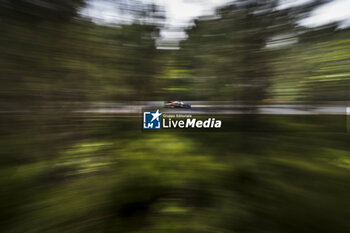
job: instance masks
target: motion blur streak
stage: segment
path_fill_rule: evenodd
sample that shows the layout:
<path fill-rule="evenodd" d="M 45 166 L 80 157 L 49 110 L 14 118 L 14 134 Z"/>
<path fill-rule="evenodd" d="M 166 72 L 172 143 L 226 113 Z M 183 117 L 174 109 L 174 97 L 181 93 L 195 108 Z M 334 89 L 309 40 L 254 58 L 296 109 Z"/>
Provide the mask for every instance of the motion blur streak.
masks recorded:
<path fill-rule="evenodd" d="M 214 15 L 204 15 L 194 20 L 185 30 L 187 37 L 182 40 L 161 37 L 167 15 L 163 7 L 144 1 L 30 0 L 0 0 L 0 233 L 78 233 L 141 232 L 328 233 L 350 233 L 350 154 L 349 133 L 312 133 L 312 125 L 288 119 L 274 122 L 282 128 L 294 128 L 296 133 L 280 132 L 244 132 L 244 125 L 222 132 L 159 131 L 146 133 L 141 131 L 141 107 L 171 100 L 184 100 L 194 105 L 190 111 L 202 110 L 201 114 L 224 111 L 229 115 L 234 115 L 229 108 L 240 104 L 239 110 L 252 112 L 280 110 L 284 112 L 315 114 L 324 109 L 323 114 L 350 106 L 350 30 L 339 21 L 312 28 L 303 26 L 301 22 L 318 9 L 327 7 L 331 1 L 323 0 L 306 1 L 282 7 L 278 0 L 237 0 L 217 8 Z M 111 11 L 120 12 L 116 22 L 107 22 L 86 15 L 92 3 L 101 6 L 107 2 Z M 249 123 L 264 122 L 257 113 Z"/>

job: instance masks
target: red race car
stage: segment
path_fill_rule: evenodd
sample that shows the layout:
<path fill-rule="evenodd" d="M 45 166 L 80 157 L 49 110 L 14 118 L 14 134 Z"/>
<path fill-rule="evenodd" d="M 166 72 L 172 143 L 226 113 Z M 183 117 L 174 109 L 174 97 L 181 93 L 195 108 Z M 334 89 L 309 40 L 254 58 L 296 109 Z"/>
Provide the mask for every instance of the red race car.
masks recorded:
<path fill-rule="evenodd" d="M 185 104 L 184 102 L 180 101 L 168 101 L 164 103 L 164 107 L 169 108 L 184 108 L 188 109 L 192 107 L 191 106 L 190 104 Z"/>

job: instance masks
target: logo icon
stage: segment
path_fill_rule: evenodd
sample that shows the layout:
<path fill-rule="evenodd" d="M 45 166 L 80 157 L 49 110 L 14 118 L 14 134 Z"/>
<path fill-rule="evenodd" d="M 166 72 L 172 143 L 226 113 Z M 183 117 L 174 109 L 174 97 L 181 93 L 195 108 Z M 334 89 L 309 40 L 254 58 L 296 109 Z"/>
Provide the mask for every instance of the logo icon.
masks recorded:
<path fill-rule="evenodd" d="M 161 127 L 161 119 L 160 117 L 162 113 L 159 112 L 159 108 L 156 112 L 143 112 L 143 128 L 146 129 L 160 129 Z"/>

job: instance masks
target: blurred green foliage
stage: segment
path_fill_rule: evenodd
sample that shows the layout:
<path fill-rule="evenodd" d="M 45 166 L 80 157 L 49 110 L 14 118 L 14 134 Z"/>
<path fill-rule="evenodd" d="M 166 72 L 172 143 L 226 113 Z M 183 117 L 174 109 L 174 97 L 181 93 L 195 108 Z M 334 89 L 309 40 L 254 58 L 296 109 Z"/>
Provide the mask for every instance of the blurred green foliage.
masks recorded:
<path fill-rule="evenodd" d="M 296 22 L 324 1 L 314 1 L 302 6 L 285 9 L 276 9 L 277 1 L 240 1 L 217 10 L 216 17 L 197 19 L 192 27 L 187 30 L 188 38 L 180 43 L 180 49 L 175 51 L 157 50 L 157 43 L 162 24 L 144 20 L 143 16 L 151 17 L 154 12 L 136 12 L 137 19 L 129 24 L 107 25 L 97 24 L 79 14 L 79 10 L 86 4 L 82 1 L 31 1 L 27 0 L 13 1 L 0 0 L 0 154 L 0 232 L 18 233 L 105 232 L 157 232 L 324 233 L 342 233 L 350 231 L 349 134 L 291 133 L 185 132 L 178 131 L 150 133 L 141 133 L 139 118 L 96 116 L 83 116 L 75 110 L 87 107 L 88 103 L 103 101 L 187 99 L 198 100 L 240 100 L 257 101 L 267 98 L 287 98 L 312 101 L 349 100 L 349 30 L 330 25 L 309 29 L 298 26 Z M 280 122 L 281 127 L 306 128 L 293 122 Z"/>
<path fill-rule="evenodd" d="M 1 10 L 8 12 L 10 16 L 3 15 L 0 24 L 1 36 L 0 40 L 1 60 L 0 74 L 2 78 L 1 92 L 2 104 L 8 105 L 12 103 L 25 105 L 29 103 L 34 105 L 53 104 L 65 101 L 76 101 L 127 100 L 151 98 L 156 86 L 155 78 L 158 74 L 160 65 L 159 54 L 155 46 L 155 38 L 159 35 L 159 30 L 156 25 L 149 25 L 137 23 L 126 25 L 105 26 L 96 24 L 82 18 L 68 14 L 64 11 L 56 13 L 70 18 L 66 20 L 51 20 L 52 13 L 48 12 L 39 19 L 33 19 L 25 14 L 21 14 L 17 16 L 6 7 Z M 37 4 L 28 4 L 31 8 L 25 9 L 34 15 Z M 23 7 L 20 3 L 12 3 L 11 7 L 15 9 Z"/>
<path fill-rule="evenodd" d="M 348 134 L 282 133 L 236 133 L 232 132 L 210 133 L 197 133 L 167 132 L 148 133 L 135 130 L 139 125 L 139 119 L 121 121 L 116 118 L 106 118 L 102 121 L 89 118 L 80 118 L 85 126 L 81 130 L 81 137 L 64 144 L 55 152 L 41 148 L 41 144 L 35 145 L 35 139 L 27 138 L 26 144 L 32 144 L 32 148 L 26 152 L 40 151 L 48 156 L 29 161 L 18 160 L 12 163 L 2 163 L 0 200 L 1 208 L 1 232 L 214 232 L 340 232 L 349 229 L 349 178 L 350 159 L 349 155 Z M 20 141 L 21 135 L 17 135 L 17 145 L 21 146 Z M 121 125 L 128 126 L 123 131 Z"/>
<path fill-rule="evenodd" d="M 46 1 L 34 2 L 22 0 L 10 2 L 4 1 L 0 8 L 1 15 L 0 30 L 2 35 L 0 39 L 1 61 L 0 74 L 2 78 L 0 90 L 3 107 L 12 107 L 11 103 L 29 106 L 79 101 L 152 100 L 177 99 L 208 100 L 232 100 L 255 101 L 274 98 L 288 98 L 296 100 L 348 100 L 348 40 L 349 30 L 339 28 L 335 25 L 327 25 L 319 28 L 309 29 L 298 26 L 298 21 L 323 2 L 314 1 L 300 6 L 283 9 L 277 7 L 279 1 L 241 1 L 218 9 L 215 17 L 203 17 L 195 20 L 193 27 L 187 29 L 188 38 L 180 43 L 180 50 L 158 50 L 157 46 L 162 18 L 156 6 L 135 10 L 136 20 L 128 24 L 101 25 L 77 14 L 84 5 L 84 1 Z"/>

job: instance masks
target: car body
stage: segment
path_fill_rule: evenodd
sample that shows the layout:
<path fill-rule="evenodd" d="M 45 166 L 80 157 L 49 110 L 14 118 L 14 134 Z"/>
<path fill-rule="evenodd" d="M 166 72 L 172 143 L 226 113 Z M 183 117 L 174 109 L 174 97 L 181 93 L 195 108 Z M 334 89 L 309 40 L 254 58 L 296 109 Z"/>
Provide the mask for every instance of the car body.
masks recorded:
<path fill-rule="evenodd" d="M 169 108 L 184 108 L 188 109 L 192 107 L 191 106 L 190 104 L 187 104 L 182 101 L 168 101 L 164 103 L 164 107 Z"/>

